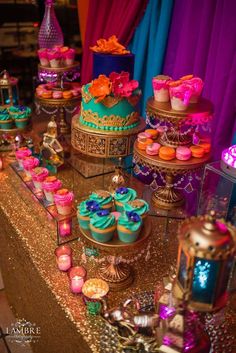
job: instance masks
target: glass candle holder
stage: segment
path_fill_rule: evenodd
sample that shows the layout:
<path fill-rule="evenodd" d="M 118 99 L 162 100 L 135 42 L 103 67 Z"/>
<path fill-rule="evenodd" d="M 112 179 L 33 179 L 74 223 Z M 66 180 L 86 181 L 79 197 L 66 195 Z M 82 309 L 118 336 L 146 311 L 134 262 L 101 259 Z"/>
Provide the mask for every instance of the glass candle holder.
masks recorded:
<path fill-rule="evenodd" d="M 81 266 L 75 266 L 70 269 L 68 274 L 70 282 L 70 288 L 72 293 L 77 294 L 81 293 L 82 292 L 82 288 L 86 279 L 86 275 L 87 273 L 85 268 Z"/>
<path fill-rule="evenodd" d="M 71 219 L 67 219 L 60 221 L 59 222 L 58 226 L 59 232 L 59 236 L 62 237 L 67 237 L 71 235 L 72 233 L 72 219 L 70 218 Z"/>
<path fill-rule="evenodd" d="M 58 247 L 55 251 L 56 258 L 58 269 L 65 272 L 69 270 L 71 268 L 72 264 L 72 250 L 70 246 L 66 245 L 61 245 L 63 246 Z"/>

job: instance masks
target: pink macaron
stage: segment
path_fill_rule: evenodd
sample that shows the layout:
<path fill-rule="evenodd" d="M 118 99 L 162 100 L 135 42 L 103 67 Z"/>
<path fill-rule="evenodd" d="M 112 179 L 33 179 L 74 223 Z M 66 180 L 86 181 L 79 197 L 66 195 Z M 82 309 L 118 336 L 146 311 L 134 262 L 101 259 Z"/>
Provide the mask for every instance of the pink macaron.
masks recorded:
<path fill-rule="evenodd" d="M 180 146 L 181 147 L 177 147 L 176 152 L 176 158 L 179 160 L 186 160 L 190 159 L 192 154 L 190 149 L 188 147 Z"/>
<path fill-rule="evenodd" d="M 159 143 L 152 143 L 152 144 L 147 146 L 146 149 L 146 153 L 149 155 L 158 155 L 159 150 L 161 146 Z"/>
<path fill-rule="evenodd" d="M 64 96 L 63 95 L 62 91 L 53 91 L 52 96 L 52 97 L 56 99 L 60 99 Z"/>

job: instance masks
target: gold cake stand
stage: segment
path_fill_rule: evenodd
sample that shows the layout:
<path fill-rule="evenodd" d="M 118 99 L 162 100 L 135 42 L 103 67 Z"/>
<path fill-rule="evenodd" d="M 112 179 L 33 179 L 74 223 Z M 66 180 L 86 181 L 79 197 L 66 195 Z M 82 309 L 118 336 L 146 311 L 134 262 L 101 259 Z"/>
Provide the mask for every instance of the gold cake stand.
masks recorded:
<path fill-rule="evenodd" d="M 127 288 L 133 281 L 133 272 L 131 266 L 126 263 L 120 262 L 118 255 L 126 255 L 133 254 L 144 248 L 146 242 L 151 234 L 152 225 L 151 220 L 148 216 L 144 221 L 143 227 L 137 241 L 132 243 L 127 243 L 121 242 L 118 238 L 117 233 L 112 240 L 106 243 L 102 243 L 95 240 L 91 235 L 90 230 L 86 230 L 79 228 L 82 235 L 85 241 L 88 245 L 92 245 L 108 254 L 105 259 L 105 263 L 100 264 L 99 271 L 99 276 L 107 282 L 112 291 L 118 291 L 121 289 Z"/>
<path fill-rule="evenodd" d="M 166 184 L 158 188 L 158 190 L 153 193 L 152 197 L 152 201 L 155 206 L 165 209 L 172 209 L 181 206 L 184 202 L 184 198 L 178 190 L 174 186 L 174 180 L 177 175 L 184 175 L 191 171 L 193 172 L 198 170 L 202 168 L 205 163 L 210 159 L 210 153 L 206 154 L 201 158 L 196 158 L 192 157 L 186 161 L 182 161 L 175 159 L 170 161 L 166 161 L 162 159 L 157 156 L 153 156 L 147 155 L 145 151 L 138 149 L 136 141 L 134 147 L 134 161 L 140 165 L 148 168 L 156 172 L 165 174 L 165 178 Z"/>
<path fill-rule="evenodd" d="M 41 109 L 45 112 L 46 111 L 42 108 L 54 108 L 54 111 L 50 113 L 51 112 L 47 112 L 47 113 L 54 114 L 59 111 L 60 115 L 59 127 L 61 135 L 62 134 L 67 134 L 70 132 L 70 128 L 66 122 L 65 117 L 66 119 L 66 110 L 67 108 L 71 108 L 75 110 L 79 104 L 81 99 L 81 96 L 75 97 L 73 97 L 69 99 L 52 99 L 54 98 L 46 99 L 42 98 L 35 95 L 35 100 L 36 106 L 40 112 L 40 108 Z"/>
<path fill-rule="evenodd" d="M 92 128 L 87 127 L 79 123 L 79 113 L 72 118 L 72 123 L 71 142 L 73 147 L 80 152 L 87 155 L 95 157 L 105 158 L 124 157 L 128 155 L 132 154 L 133 148 L 134 143 L 138 133 L 144 130 L 146 126 L 145 120 L 140 119 L 140 124 L 135 128 L 124 131 L 103 131 Z"/>
<path fill-rule="evenodd" d="M 167 131 L 160 136 L 159 141 L 162 145 L 173 147 L 183 146 L 191 144 L 192 139 L 192 135 L 194 131 L 195 127 L 194 125 L 189 125 L 189 133 L 185 134 L 181 131 L 181 127 L 186 124 L 187 120 L 191 117 L 192 114 L 198 114 L 198 119 L 199 125 L 204 124 L 212 119 L 213 107 L 212 103 L 208 99 L 200 98 L 199 102 L 195 104 L 190 104 L 186 111 L 177 111 L 172 109 L 170 102 L 159 102 L 155 101 L 153 97 L 150 97 L 147 102 L 146 109 L 148 116 L 156 119 L 162 122 L 167 123 Z"/>

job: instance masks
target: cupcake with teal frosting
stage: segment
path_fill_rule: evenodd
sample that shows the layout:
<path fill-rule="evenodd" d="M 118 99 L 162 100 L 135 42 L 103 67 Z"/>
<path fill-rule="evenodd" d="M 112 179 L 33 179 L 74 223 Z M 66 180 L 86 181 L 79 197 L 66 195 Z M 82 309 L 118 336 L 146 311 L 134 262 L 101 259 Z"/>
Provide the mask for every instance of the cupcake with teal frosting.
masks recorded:
<path fill-rule="evenodd" d="M 90 229 L 89 224 L 90 226 L 90 217 L 92 217 L 94 213 L 100 210 L 100 206 L 99 205 L 96 201 L 90 200 L 85 200 L 78 205 L 77 210 L 77 214 L 78 222 L 81 228 L 86 230 Z"/>
<path fill-rule="evenodd" d="M 15 121 L 15 124 L 17 128 L 25 128 L 27 125 L 31 114 L 31 110 L 29 107 L 25 106 L 17 105 L 19 106 L 13 106 L 8 109 L 11 116 Z"/>
<path fill-rule="evenodd" d="M 0 128 L 3 129 L 12 129 L 13 127 L 13 121 L 10 115 L 9 114 L 8 110 L 4 108 L 0 108 Z"/>
<path fill-rule="evenodd" d="M 127 202 L 129 203 L 124 204 L 124 210 L 125 212 L 129 212 L 133 211 L 142 217 L 143 220 L 148 214 L 149 210 L 149 204 L 145 201 L 141 199 L 136 199 L 132 201 Z"/>
<path fill-rule="evenodd" d="M 107 210 L 104 210 L 104 209 L 97 212 L 91 217 L 90 222 L 90 228 L 92 237 L 97 241 L 103 243 L 110 241 L 113 237 L 114 233 L 116 229 L 116 221 L 114 215 L 112 214 Z"/>
<path fill-rule="evenodd" d="M 107 191 L 103 190 L 99 190 L 92 193 L 89 198 L 94 201 L 95 201 L 99 204 L 101 209 L 105 209 L 109 211 L 113 210 L 112 209 L 113 204 L 113 200 L 112 195 Z"/>
<path fill-rule="evenodd" d="M 123 212 L 124 206 L 127 202 L 132 201 L 137 197 L 137 194 L 135 190 L 130 188 L 122 187 L 121 187 L 117 189 L 116 190 L 114 194 L 114 198 L 116 211 L 121 212 Z"/>
<path fill-rule="evenodd" d="M 142 226 L 142 220 L 141 216 L 137 213 L 133 211 L 129 212 L 125 212 L 119 217 L 117 226 L 118 236 L 121 241 L 127 243 L 131 243 L 136 241 L 137 240 L 141 230 Z"/>

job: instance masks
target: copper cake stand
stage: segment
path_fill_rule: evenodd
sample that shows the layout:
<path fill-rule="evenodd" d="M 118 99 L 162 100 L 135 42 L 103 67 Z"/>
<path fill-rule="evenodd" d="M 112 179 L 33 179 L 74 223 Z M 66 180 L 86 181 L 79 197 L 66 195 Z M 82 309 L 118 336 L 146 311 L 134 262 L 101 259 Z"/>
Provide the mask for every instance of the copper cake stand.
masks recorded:
<path fill-rule="evenodd" d="M 71 142 L 73 147 L 80 152 L 87 155 L 95 157 L 106 158 L 124 157 L 128 155 L 132 154 L 133 148 L 134 143 L 138 133 L 144 130 L 146 126 L 145 120 L 141 118 L 140 123 L 137 127 L 124 131 L 104 131 L 93 128 L 86 127 L 79 122 L 79 113 L 73 117 L 72 122 L 72 133 Z"/>
<path fill-rule="evenodd" d="M 169 161 L 165 161 L 157 156 L 151 156 L 146 154 L 146 152 L 137 148 L 137 142 L 135 142 L 134 147 L 134 158 L 135 162 L 141 165 L 147 167 L 156 172 L 161 173 L 165 173 L 165 177 L 166 185 L 158 187 L 158 190 L 153 193 L 152 197 L 152 201 L 155 206 L 165 209 L 172 209 L 181 206 L 184 202 L 184 198 L 178 190 L 174 186 L 174 178 L 178 175 L 184 175 L 191 171 L 193 172 L 198 170 L 202 168 L 205 163 L 209 160 L 210 154 L 206 154 L 201 158 L 196 158 L 192 157 L 186 161 L 181 161 L 176 159 Z"/>
<path fill-rule="evenodd" d="M 139 237 L 137 241 L 132 243 L 127 243 L 121 242 L 118 238 L 117 233 L 112 240 L 106 243 L 102 243 L 95 240 L 91 235 L 90 230 L 86 230 L 79 228 L 82 235 L 86 243 L 95 247 L 107 253 L 105 260 L 99 267 L 99 276 L 103 279 L 108 283 L 111 290 L 116 291 L 126 288 L 133 282 L 133 272 L 131 266 L 126 263 L 122 263 L 118 258 L 118 256 L 131 254 L 135 253 L 144 248 L 146 242 L 151 234 L 151 229 L 152 227 L 151 220 L 148 216 L 144 221 L 143 227 L 140 233 Z"/>

